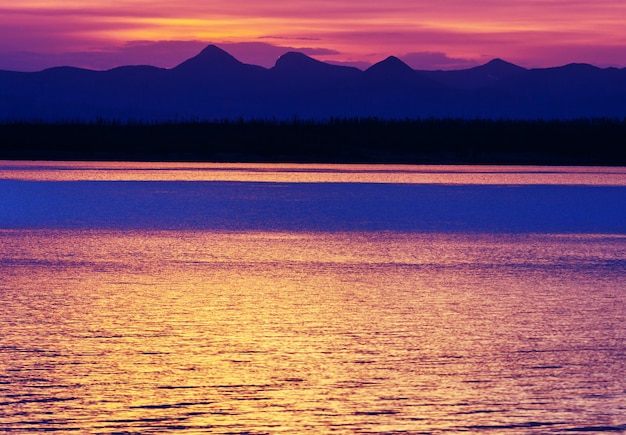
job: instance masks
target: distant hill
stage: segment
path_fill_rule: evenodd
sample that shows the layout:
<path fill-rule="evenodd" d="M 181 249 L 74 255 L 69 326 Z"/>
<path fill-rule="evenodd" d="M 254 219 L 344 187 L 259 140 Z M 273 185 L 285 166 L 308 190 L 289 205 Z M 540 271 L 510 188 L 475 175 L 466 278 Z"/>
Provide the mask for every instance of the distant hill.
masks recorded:
<path fill-rule="evenodd" d="M 440 71 L 423 71 L 422 74 L 450 87 L 460 89 L 477 89 L 491 86 L 501 81 L 516 75 L 522 74 L 528 70 L 500 59 L 494 59 L 486 64 L 476 67 L 464 70 Z"/>
<path fill-rule="evenodd" d="M 301 53 L 291 52 L 280 57 L 272 69 L 242 63 L 220 48 L 210 45 L 196 56 L 169 70 L 148 66 L 127 66 L 105 71 L 60 67 L 33 73 L 0 71 L 0 121 L 60 121 L 121 120 L 158 121 L 267 118 L 272 119 L 327 119 L 333 117 L 421 118 L 566 119 L 585 117 L 626 118 L 626 69 L 598 68 L 590 65 L 572 64 L 554 68 L 526 69 L 498 59 L 474 68 L 454 71 L 415 71 L 393 55 L 364 71 L 350 67 L 333 65 L 315 60 Z"/>

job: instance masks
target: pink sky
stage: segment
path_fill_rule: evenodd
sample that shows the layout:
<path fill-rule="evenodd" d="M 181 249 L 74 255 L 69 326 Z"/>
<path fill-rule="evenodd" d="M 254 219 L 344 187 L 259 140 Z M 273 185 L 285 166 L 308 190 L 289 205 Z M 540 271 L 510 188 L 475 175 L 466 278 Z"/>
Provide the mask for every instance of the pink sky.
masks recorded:
<path fill-rule="evenodd" d="M 416 69 L 455 69 L 473 66 L 498 57 L 525 67 L 557 66 L 572 62 L 591 63 L 600 66 L 626 67 L 626 0 L 428 0 L 362 0 L 358 2 L 342 0 L 233 0 L 229 1 L 189 0 L 182 2 L 159 0 L 109 0 L 104 3 L 79 0 L 0 0 L 0 69 L 35 70 L 58 65 L 70 65 L 101 69 L 127 64 L 148 64 L 171 67 L 193 55 L 209 43 L 216 43 L 242 61 L 270 67 L 284 51 L 297 49 L 323 61 L 353 64 L 363 68 L 390 55 L 399 56 Z"/>

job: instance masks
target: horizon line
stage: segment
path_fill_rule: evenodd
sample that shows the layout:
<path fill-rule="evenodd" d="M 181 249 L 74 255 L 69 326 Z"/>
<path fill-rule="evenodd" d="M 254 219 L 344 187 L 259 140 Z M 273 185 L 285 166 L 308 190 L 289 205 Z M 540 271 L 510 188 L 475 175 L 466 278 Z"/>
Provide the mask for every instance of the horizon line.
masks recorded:
<path fill-rule="evenodd" d="M 316 62 L 339 67 L 352 68 L 357 69 L 363 72 L 368 70 L 377 65 L 394 58 L 401 62 L 413 71 L 438 72 L 444 72 L 465 71 L 482 67 L 494 62 L 500 62 L 523 69 L 527 71 L 534 70 L 540 70 L 560 68 L 572 65 L 582 65 L 604 70 L 612 69 L 621 70 L 626 70 L 626 67 L 621 68 L 612 66 L 604 67 L 585 62 L 571 62 L 564 64 L 545 67 L 534 67 L 528 68 L 508 61 L 500 57 L 495 57 L 485 62 L 464 68 L 446 69 L 441 68 L 435 69 L 419 68 L 415 68 L 409 65 L 402 57 L 406 56 L 389 55 L 377 62 L 370 64 L 365 68 L 354 65 L 365 62 L 351 62 L 320 60 L 306 53 L 306 49 L 298 50 L 288 50 L 278 57 L 273 65 L 269 67 L 255 63 L 246 62 L 241 60 L 226 49 L 220 47 L 220 43 L 207 43 L 204 47 L 194 55 L 183 60 L 177 64 L 171 67 L 160 67 L 156 65 L 147 63 L 132 63 L 122 64 L 108 68 L 93 68 L 70 65 L 71 64 L 61 64 L 40 69 L 27 71 L 10 69 L 0 69 L 0 71 L 22 73 L 36 73 L 59 68 L 70 68 L 100 72 L 104 72 L 126 67 L 151 67 L 166 70 L 173 70 L 190 60 L 202 55 L 204 51 L 213 47 L 230 56 L 238 62 L 245 65 L 250 65 L 269 70 L 276 68 L 279 61 L 287 55 L 296 53 Z"/>

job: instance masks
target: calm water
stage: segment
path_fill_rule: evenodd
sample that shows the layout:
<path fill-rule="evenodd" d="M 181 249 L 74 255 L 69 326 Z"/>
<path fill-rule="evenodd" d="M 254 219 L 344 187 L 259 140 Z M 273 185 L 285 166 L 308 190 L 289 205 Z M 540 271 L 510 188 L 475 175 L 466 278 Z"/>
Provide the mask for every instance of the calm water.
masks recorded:
<path fill-rule="evenodd" d="M 626 170 L 622 168 L 535 168 L 241 165 L 0 163 L 0 432 L 155 433 L 557 433 L 626 433 L 626 208 Z"/>

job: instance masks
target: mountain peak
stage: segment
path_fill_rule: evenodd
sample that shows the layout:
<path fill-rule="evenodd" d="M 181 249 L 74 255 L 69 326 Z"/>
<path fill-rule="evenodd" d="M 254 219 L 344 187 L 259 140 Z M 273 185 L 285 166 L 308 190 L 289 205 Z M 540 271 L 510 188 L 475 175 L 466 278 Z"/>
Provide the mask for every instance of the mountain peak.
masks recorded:
<path fill-rule="evenodd" d="M 213 44 L 210 44 L 202 50 L 199 54 L 200 55 L 226 55 L 231 56 L 226 51 Z"/>
<path fill-rule="evenodd" d="M 500 58 L 494 58 L 485 64 L 484 66 L 502 66 L 506 65 L 511 66 L 517 66 Z"/>
<path fill-rule="evenodd" d="M 274 68 L 281 69 L 287 69 L 291 70 L 295 69 L 306 68 L 312 66 L 320 66 L 325 64 L 306 55 L 304 53 L 291 51 L 284 54 L 277 59 L 276 63 Z"/>
<path fill-rule="evenodd" d="M 564 68 L 572 70 L 583 71 L 596 71 L 602 69 L 598 67 L 590 64 L 584 63 L 572 63 L 565 65 L 560 68 Z"/>
<path fill-rule="evenodd" d="M 291 78 L 296 77 L 300 80 L 304 80 L 315 81 L 328 79 L 337 80 L 352 76 L 361 72 L 357 69 L 352 67 L 333 65 L 312 58 L 300 52 L 287 52 L 278 59 L 272 70 L 282 76 Z"/>
<path fill-rule="evenodd" d="M 503 60 L 499 58 L 496 58 L 483 65 L 471 69 L 476 71 L 480 71 L 488 74 L 495 77 L 502 78 L 525 71 L 527 69 L 514 64 Z"/>
<path fill-rule="evenodd" d="M 390 56 L 385 59 L 373 65 L 365 71 L 369 73 L 386 74 L 406 74 L 408 73 L 413 74 L 414 70 L 400 59 L 394 56 Z"/>
<path fill-rule="evenodd" d="M 228 67 L 243 64 L 231 55 L 215 45 L 210 45 L 205 48 L 197 55 L 183 62 L 174 68 L 174 70 L 181 71 L 194 71 Z"/>

